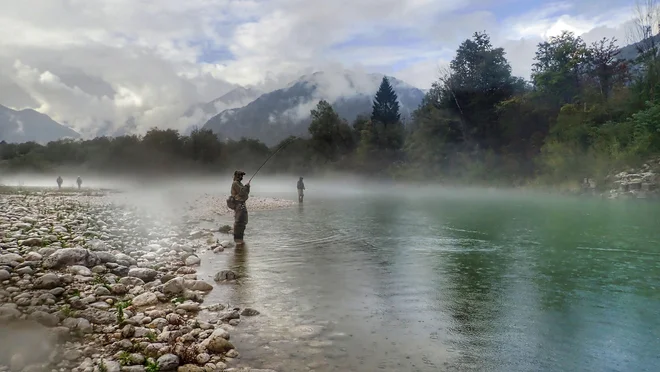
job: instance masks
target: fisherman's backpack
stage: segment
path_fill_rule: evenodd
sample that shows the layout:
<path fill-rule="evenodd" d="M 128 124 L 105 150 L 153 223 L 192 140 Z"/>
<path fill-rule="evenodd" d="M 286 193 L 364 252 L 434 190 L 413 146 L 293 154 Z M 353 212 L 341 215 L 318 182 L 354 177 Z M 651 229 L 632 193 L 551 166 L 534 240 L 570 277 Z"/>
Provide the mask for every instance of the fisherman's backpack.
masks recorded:
<path fill-rule="evenodd" d="M 236 208 L 236 201 L 234 197 L 233 196 L 229 196 L 226 201 L 227 203 L 227 207 L 232 210 L 235 210 Z"/>

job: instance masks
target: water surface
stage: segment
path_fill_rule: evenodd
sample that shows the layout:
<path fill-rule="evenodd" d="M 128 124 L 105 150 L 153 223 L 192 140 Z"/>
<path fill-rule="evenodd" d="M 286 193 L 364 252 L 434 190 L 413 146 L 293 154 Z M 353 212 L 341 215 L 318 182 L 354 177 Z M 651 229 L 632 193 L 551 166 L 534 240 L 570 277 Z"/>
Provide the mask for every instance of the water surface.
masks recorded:
<path fill-rule="evenodd" d="M 456 194 L 427 191 L 417 195 L 380 193 L 376 195 L 348 194 L 332 197 L 307 193 L 305 204 L 286 210 L 250 213 L 245 249 L 206 255 L 201 272 L 206 275 L 229 266 L 244 276 L 238 285 L 223 285 L 213 291 L 206 302 L 220 301 L 257 308 L 263 315 L 244 319 L 232 336 L 245 364 L 284 371 L 425 371 L 460 370 L 495 371 L 655 371 L 660 361 L 660 209 L 657 204 L 482 193 Z"/>

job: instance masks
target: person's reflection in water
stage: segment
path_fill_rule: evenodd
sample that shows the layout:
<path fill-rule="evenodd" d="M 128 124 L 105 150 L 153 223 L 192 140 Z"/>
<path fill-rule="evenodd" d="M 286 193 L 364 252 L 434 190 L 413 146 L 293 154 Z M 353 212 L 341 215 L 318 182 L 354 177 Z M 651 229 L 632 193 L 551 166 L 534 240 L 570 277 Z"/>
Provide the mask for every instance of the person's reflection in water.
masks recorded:
<path fill-rule="evenodd" d="M 230 269 L 238 275 L 238 284 L 232 293 L 231 304 L 232 306 L 245 307 L 245 300 L 250 301 L 248 294 L 250 291 L 249 277 L 248 252 L 248 244 L 234 247 L 234 255 L 231 255 L 228 261 Z"/>

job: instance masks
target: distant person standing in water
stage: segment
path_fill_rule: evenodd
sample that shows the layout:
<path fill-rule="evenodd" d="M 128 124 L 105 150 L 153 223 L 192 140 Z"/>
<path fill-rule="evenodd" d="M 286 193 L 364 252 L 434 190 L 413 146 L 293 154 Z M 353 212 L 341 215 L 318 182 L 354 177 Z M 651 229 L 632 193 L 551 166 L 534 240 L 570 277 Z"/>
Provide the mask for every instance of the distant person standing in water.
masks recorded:
<path fill-rule="evenodd" d="M 231 196 L 233 196 L 235 208 L 234 207 L 235 215 L 234 226 L 233 228 L 234 240 L 237 246 L 244 245 L 244 233 L 248 220 L 248 212 L 245 203 L 249 197 L 250 187 L 250 181 L 245 185 L 242 184 L 243 177 L 245 172 L 238 170 L 234 172 L 233 182 L 231 188 Z"/>
<path fill-rule="evenodd" d="M 61 176 L 58 176 L 57 180 L 56 178 L 56 181 L 58 185 L 58 189 L 61 189 L 61 186 L 63 182 L 63 180 Z"/>
<path fill-rule="evenodd" d="M 303 177 L 300 177 L 297 183 L 298 197 L 299 203 L 302 203 L 303 201 L 305 187 L 303 181 Z"/>
<path fill-rule="evenodd" d="M 78 186 L 78 189 L 80 189 L 82 184 L 82 180 L 80 176 L 78 176 L 76 182 Z"/>

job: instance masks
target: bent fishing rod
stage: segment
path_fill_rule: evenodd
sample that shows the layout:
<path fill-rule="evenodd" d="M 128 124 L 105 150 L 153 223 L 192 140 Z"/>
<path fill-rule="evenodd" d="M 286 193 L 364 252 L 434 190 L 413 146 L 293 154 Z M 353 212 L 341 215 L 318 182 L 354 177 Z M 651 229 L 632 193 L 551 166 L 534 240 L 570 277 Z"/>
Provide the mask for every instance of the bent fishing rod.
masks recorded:
<path fill-rule="evenodd" d="M 289 138 L 282 143 L 262 164 L 252 176 L 249 180 L 248 185 L 251 181 L 257 174 L 268 161 L 277 153 L 285 147 L 291 142 L 292 142 L 293 138 Z"/>

